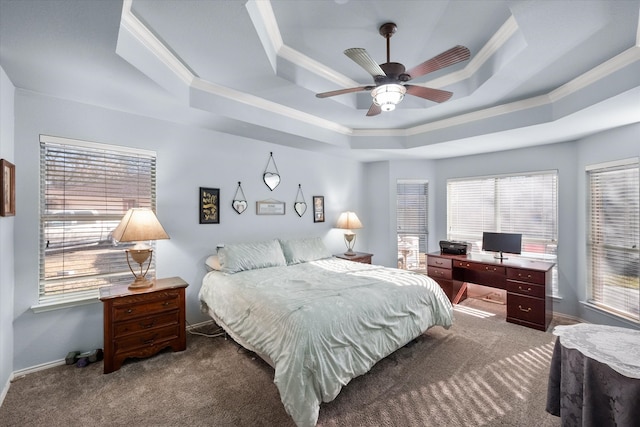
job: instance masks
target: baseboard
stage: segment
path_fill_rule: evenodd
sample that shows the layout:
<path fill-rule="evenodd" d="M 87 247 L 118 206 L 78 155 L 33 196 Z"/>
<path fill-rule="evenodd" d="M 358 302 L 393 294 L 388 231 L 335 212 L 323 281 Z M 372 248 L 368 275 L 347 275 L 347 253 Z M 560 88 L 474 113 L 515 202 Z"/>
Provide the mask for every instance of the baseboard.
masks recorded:
<path fill-rule="evenodd" d="M 589 323 L 584 321 L 584 320 L 577 317 L 561 313 L 555 312 L 553 314 L 553 318 L 557 318 L 575 322 L 578 323 Z"/>
<path fill-rule="evenodd" d="M 13 379 L 24 377 L 23 376 L 43 370 L 51 368 L 62 365 L 66 363 L 64 359 L 53 361 L 34 366 L 13 372 Z"/>
<path fill-rule="evenodd" d="M 0 406 L 2 406 L 4 399 L 6 396 L 9 390 L 10 384 L 14 378 L 12 372 L 9 377 L 5 385 L 4 386 L 0 395 Z"/>

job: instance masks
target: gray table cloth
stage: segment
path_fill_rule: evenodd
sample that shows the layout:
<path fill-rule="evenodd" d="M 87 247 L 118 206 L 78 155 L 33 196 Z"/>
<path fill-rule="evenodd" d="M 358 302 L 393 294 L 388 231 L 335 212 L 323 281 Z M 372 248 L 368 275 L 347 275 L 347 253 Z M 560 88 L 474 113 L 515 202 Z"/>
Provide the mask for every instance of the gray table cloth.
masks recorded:
<path fill-rule="evenodd" d="M 553 331 L 558 337 L 555 346 L 550 369 L 546 409 L 548 413 L 561 417 L 562 426 L 583 426 L 604 427 L 608 426 L 629 427 L 640 427 L 640 332 L 626 328 L 618 328 L 601 325 L 579 324 L 568 326 L 558 326 Z"/>

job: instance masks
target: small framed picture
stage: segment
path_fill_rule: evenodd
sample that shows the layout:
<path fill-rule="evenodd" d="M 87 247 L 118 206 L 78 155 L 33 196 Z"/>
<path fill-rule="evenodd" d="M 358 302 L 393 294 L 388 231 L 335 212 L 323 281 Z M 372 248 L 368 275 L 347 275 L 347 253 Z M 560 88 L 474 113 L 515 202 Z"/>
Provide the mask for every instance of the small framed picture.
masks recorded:
<path fill-rule="evenodd" d="M 314 223 L 325 222 L 324 207 L 324 196 L 313 196 L 313 210 L 314 214 L 313 217 Z"/>
<path fill-rule="evenodd" d="M 208 188 L 200 187 L 200 209 L 199 220 L 200 224 L 219 224 L 220 220 L 219 205 L 220 190 L 216 188 Z"/>
<path fill-rule="evenodd" d="M 15 165 L 2 158 L 0 161 L 0 216 L 15 216 Z"/>
<path fill-rule="evenodd" d="M 285 202 L 279 201 L 272 199 L 267 200 L 259 201 L 256 202 L 256 215 L 284 215 L 286 206 Z"/>

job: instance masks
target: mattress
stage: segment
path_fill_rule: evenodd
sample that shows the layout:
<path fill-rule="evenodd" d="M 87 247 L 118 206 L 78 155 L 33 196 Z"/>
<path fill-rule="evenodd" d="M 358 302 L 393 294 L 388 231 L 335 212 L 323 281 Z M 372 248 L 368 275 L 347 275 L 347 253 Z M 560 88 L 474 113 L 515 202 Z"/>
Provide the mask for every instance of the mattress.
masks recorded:
<path fill-rule="evenodd" d="M 350 380 L 369 371 L 374 364 L 435 325 L 447 328 L 453 323 L 453 308 L 439 285 L 427 276 L 407 271 L 331 258 L 291 265 L 254 269 L 228 274 L 218 271 L 209 272 L 204 278 L 199 297 L 204 307 L 236 340 L 269 361 L 275 369 L 274 380 L 286 410 L 298 426 L 313 426 L 317 422 L 320 403 L 332 401 Z"/>

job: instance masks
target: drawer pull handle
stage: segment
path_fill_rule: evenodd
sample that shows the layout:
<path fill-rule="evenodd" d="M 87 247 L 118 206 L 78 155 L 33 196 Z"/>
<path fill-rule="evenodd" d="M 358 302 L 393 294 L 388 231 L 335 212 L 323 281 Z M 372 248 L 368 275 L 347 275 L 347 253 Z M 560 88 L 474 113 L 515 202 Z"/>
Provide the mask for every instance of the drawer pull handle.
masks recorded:
<path fill-rule="evenodd" d="M 519 286 L 519 290 L 522 291 L 527 292 L 531 292 L 532 289 L 530 287 L 526 289 L 523 289 L 522 286 Z"/>
<path fill-rule="evenodd" d="M 132 310 L 131 308 L 127 310 L 126 313 L 129 314 L 133 313 L 133 308 Z"/>
<path fill-rule="evenodd" d="M 163 306 L 167 306 L 171 304 L 170 303 L 169 301 L 165 301 L 163 304 Z"/>
<path fill-rule="evenodd" d="M 152 323 L 143 324 L 145 323 L 140 323 L 140 324 L 143 328 L 148 329 L 154 326 L 155 325 L 155 321 L 150 322 Z"/>
<path fill-rule="evenodd" d="M 143 344 L 150 344 L 154 342 L 157 337 L 157 335 L 155 335 L 151 338 L 143 341 Z"/>
<path fill-rule="evenodd" d="M 440 261 L 436 260 L 435 263 L 439 265 L 443 265 L 444 263 Z"/>
<path fill-rule="evenodd" d="M 526 277 L 526 278 L 530 279 L 532 277 L 531 274 L 527 274 Z M 521 279 L 523 276 L 523 274 L 519 273 L 518 275 Z"/>
<path fill-rule="evenodd" d="M 490 270 L 496 271 L 497 270 L 494 266 L 493 268 L 486 266 L 485 268 L 487 271 Z"/>
<path fill-rule="evenodd" d="M 518 305 L 518 307 L 522 312 L 526 312 L 527 313 L 531 311 L 531 307 L 526 308 L 528 309 L 523 309 L 521 305 Z"/>

